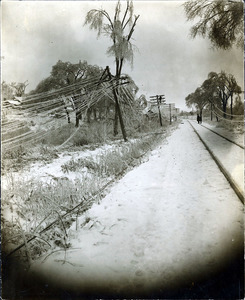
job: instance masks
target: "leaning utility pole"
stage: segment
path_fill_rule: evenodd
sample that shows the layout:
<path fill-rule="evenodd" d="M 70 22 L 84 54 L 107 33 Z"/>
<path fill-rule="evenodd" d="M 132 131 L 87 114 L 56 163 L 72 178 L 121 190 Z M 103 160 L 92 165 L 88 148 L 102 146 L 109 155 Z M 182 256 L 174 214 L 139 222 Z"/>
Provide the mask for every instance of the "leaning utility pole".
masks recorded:
<path fill-rule="evenodd" d="M 154 96 L 150 96 L 150 97 L 154 102 L 156 101 L 158 108 L 159 116 L 160 126 L 163 126 L 162 122 L 162 118 L 161 114 L 160 105 L 161 103 L 165 103 L 165 95 L 158 95 Z"/>
<path fill-rule="evenodd" d="M 116 89 L 115 85 L 114 87 L 113 85 L 113 93 L 116 105 L 116 107 L 118 114 L 120 124 L 123 137 L 125 142 L 127 141 L 127 138 L 124 124 L 121 111 L 118 99 L 118 95 Z M 112 80 L 112 76 L 110 72 L 109 66 L 107 66 L 106 69 L 109 79 Z"/>

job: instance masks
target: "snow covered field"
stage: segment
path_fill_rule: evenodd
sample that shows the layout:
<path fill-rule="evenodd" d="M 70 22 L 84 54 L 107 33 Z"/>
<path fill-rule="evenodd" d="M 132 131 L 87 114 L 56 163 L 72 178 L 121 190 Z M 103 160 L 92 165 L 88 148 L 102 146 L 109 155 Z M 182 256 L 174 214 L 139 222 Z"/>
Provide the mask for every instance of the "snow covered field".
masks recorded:
<path fill-rule="evenodd" d="M 232 259 L 243 246 L 243 206 L 234 192 L 187 121 L 185 121 L 165 142 L 151 153 L 149 160 L 132 170 L 116 183 L 107 196 L 98 204 L 94 204 L 90 210 L 79 219 L 79 230 L 75 230 L 75 223 L 69 232 L 69 241 L 73 246 L 66 251 L 55 252 L 46 258 L 35 262 L 31 267 L 30 274 L 43 279 L 46 285 L 55 286 L 66 294 L 73 293 L 81 295 L 91 295 L 96 294 L 102 297 L 108 294 L 118 297 L 156 295 L 172 287 L 176 288 L 182 285 L 194 286 L 202 279 L 213 276 L 217 271 Z"/>

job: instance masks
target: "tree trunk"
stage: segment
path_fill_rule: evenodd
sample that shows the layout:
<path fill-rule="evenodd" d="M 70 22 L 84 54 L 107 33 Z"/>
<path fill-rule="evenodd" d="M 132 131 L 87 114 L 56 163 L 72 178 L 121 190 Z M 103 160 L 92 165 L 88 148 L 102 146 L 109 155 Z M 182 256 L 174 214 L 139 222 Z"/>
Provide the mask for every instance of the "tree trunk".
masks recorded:
<path fill-rule="evenodd" d="M 93 110 L 94 120 L 97 120 L 96 109 L 94 108 Z"/>
<path fill-rule="evenodd" d="M 202 124 L 202 110 L 204 109 L 200 109 L 200 124 Z"/>
<path fill-rule="evenodd" d="M 68 111 L 66 107 L 65 108 L 66 112 L 68 121 L 68 125 L 70 122 L 70 116 Z"/>
<path fill-rule="evenodd" d="M 87 111 L 87 122 L 90 123 L 91 119 L 91 111 L 90 107 Z"/>
<path fill-rule="evenodd" d="M 223 101 L 223 117 L 226 118 L 226 105 Z"/>
<path fill-rule="evenodd" d="M 226 118 L 226 114 L 227 106 L 228 98 L 224 93 L 222 101 L 223 113 L 223 117 Z"/>
<path fill-rule="evenodd" d="M 116 102 L 118 113 L 119 120 L 121 127 L 122 134 L 125 142 L 127 141 L 126 133 L 124 125 L 122 116 L 118 100 L 116 93 L 113 95 L 116 96 Z"/>
<path fill-rule="evenodd" d="M 65 103 L 65 100 L 63 99 L 64 108 L 67 116 L 68 121 L 68 125 L 70 122 L 70 117 L 67 107 Z"/>
<path fill-rule="evenodd" d="M 232 117 L 233 111 L 233 96 L 231 93 L 231 119 L 233 119 L 233 115 Z"/>
<path fill-rule="evenodd" d="M 114 135 L 115 137 L 118 133 L 118 108 L 116 103 L 115 105 L 115 110 L 114 125 Z"/>
<path fill-rule="evenodd" d="M 81 118 L 81 112 L 80 111 L 76 111 L 76 122 L 75 127 L 78 127 L 79 125 L 79 121 Z"/>

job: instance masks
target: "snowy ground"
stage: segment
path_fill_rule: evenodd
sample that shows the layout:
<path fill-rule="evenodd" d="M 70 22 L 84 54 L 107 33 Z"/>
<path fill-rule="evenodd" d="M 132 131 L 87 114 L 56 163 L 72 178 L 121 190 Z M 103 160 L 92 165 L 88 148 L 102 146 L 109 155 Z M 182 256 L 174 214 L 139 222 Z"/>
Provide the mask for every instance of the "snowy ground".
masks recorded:
<path fill-rule="evenodd" d="M 210 276 L 233 257 L 239 249 L 243 247 L 243 208 L 242 204 L 187 121 L 185 121 L 164 143 L 151 153 L 148 161 L 135 168 L 127 174 L 113 187 L 108 195 L 102 200 L 101 204 L 96 204 L 83 216 L 79 220 L 80 225 L 84 224 L 85 219 L 90 220 L 87 224 L 76 231 L 75 226 L 69 230 L 69 238 L 73 248 L 67 250 L 66 257 L 64 251 L 55 252 L 44 260 L 36 261 L 31 267 L 30 274 L 43 278 L 46 285 L 55 285 L 67 295 L 71 292 L 81 294 L 114 295 L 118 297 L 125 296 L 142 296 L 151 295 L 182 283 L 195 285 L 202 276 Z"/>
<path fill-rule="evenodd" d="M 71 160 L 77 161 L 82 158 L 92 158 L 94 161 L 104 153 L 105 153 L 121 146 L 117 143 L 112 144 L 107 144 L 99 146 L 94 150 L 87 149 L 74 151 L 73 152 L 65 150 L 62 151 L 62 153 L 57 154 L 58 158 L 52 160 L 52 162 L 48 163 L 44 161 L 35 162 L 30 165 L 26 166 L 21 170 L 16 172 L 12 172 L 11 176 L 16 183 L 21 177 L 21 180 L 26 181 L 32 180 L 33 182 L 37 181 L 50 182 L 54 177 L 59 178 L 69 177 L 70 180 L 83 179 L 84 173 L 88 173 L 86 167 L 78 172 L 69 172 L 69 175 L 62 170 L 62 166 Z M 8 176 L 10 172 L 4 176 L 2 176 L 2 188 L 8 188 Z"/>
<path fill-rule="evenodd" d="M 212 150 L 213 154 L 217 157 L 228 173 L 234 180 L 239 189 L 244 193 L 244 150 L 236 145 L 231 143 L 223 138 L 209 131 L 204 127 L 192 121 L 191 123 L 208 146 Z M 226 137 L 227 132 L 222 134 Z M 240 140 L 240 143 L 243 147 L 243 144 Z M 212 129 L 216 131 L 218 129 Z"/>
<path fill-rule="evenodd" d="M 211 124 L 205 123 L 202 124 L 204 125 L 212 130 L 213 130 L 218 133 L 225 136 L 229 139 L 243 146 L 244 146 L 244 136 L 242 133 L 243 131 L 241 126 L 240 130 L 232 130 L 228 131 L 227 129 L 223 127 L 219 127 L 219 123 L 215 122 L 214 122 Z"/>

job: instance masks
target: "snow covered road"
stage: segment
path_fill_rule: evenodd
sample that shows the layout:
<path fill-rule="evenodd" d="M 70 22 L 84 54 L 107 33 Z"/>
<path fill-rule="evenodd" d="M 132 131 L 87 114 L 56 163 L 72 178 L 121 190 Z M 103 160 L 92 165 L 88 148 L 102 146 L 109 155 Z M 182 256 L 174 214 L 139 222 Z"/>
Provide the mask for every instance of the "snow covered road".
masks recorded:
<path fill-rule="evenodd" d="M 32 265 L 30 272 L 43 278 L 47 284 L 54 284 L 61 290 L 81 294 L 113 295 L 117 297 L 124 296 L 138 296 L 155 295 L 172 287 L 175 288 L 181 284 L 194 285 L 205 276 L 209 277 L 228 261 L 243 247 L 243 208 L 242 204 L 193 130 L 188 122 L 184 122 L 171 136 L 149 155 L 149 160 L 128 173 L 112 187 L 110 193 L 104 198 L 100 204 L 96 204 L 83 216 L 79 218 L 79 229 L 75 230 L 75 225 L 68 231 L 72 248 L 67 250 L 65 264 L 60 261 L 64 259 L 64 251 L 53 253 L 44 262 L 38 261 Z M 81 226 L 86 221 L 86 226 Z"/>

